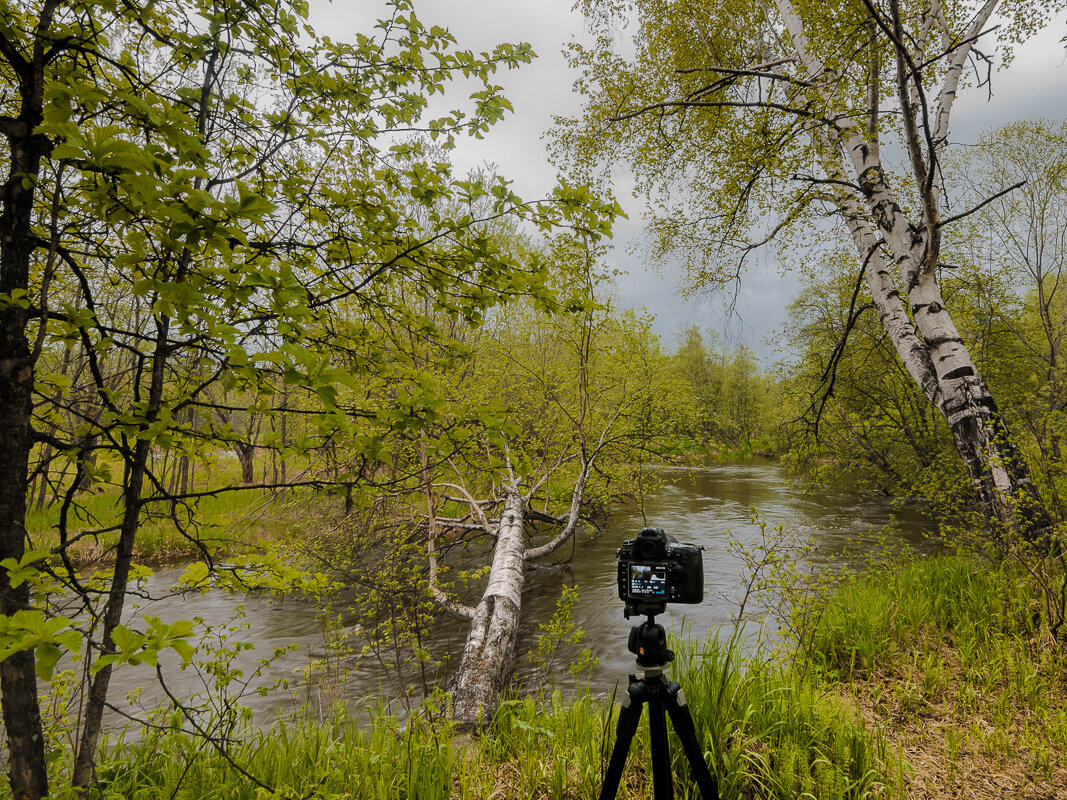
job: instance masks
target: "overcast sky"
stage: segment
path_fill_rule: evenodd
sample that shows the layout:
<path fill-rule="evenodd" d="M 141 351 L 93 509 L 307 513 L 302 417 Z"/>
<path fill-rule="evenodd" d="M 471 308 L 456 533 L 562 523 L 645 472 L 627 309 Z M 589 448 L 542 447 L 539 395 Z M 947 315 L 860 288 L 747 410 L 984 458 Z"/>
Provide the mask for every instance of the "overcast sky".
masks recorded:
<path fill-rule="evenodd" d="M 585 36 L 582 16 L 571 9 L 572 0 L 423 0 L 415 5 L 423 24 L 437 24 L 449 29 L 463 48 L 479 51 L 491 49 L 500 42 L 529 42 L 539 57 L 531 64 L 496 76 L 516 112 L 492 128 L 484 140 L 461 140 L 452 158 L 459 166 L 495 165 L 500 174 L 514 181 L 515 191 L 526 200 L 545 196 L 555 183 L 555 173 L 547 158 L 543 134 L 551 126 L 553 114 L 572 116 L 580 111 L 581 99 L 572 92 L 573 77 L 561 52 L 566 42 Z M 721 331 L 731 343 L 747 343 L 768 365 L 776 359 L 769 337 L 784 323 L 786 306 L 795 293 L 795 278 L 781 271 L 766 253 L 746 275 L 732 315 L 723 313 L 729 298 L 710 296 L 683 301 L 678 292 L 680 270 L 665 270 L 662 274 L 648 268 L 633 246 L 643 240 L 642 206 L 633 198 L 619 197 L 629 217 L 617 226 L 610 262 L 625 273 L 618 282 L 621 305 L 645 309 L 656 317 L 655 329 L 669 348 L 679 327 L 693 324 Z M 956 143 L 973 142 L 982 132 L 1014 120 L 1067 118 L 1067 68 L 1060 39 L 1067 31 L 1063 16 L 1019 51 L 1011 68 L 994 75 L 991 99 L 986 88 L 968 90 L 959 97 L 953 114 L 950 137 Z M 318 31 L 343 39 L 358 30 L 367 31 L 368 22 L 382 15 L 385 5 L 378 0 L 312 0 L 312 21 Z"/>

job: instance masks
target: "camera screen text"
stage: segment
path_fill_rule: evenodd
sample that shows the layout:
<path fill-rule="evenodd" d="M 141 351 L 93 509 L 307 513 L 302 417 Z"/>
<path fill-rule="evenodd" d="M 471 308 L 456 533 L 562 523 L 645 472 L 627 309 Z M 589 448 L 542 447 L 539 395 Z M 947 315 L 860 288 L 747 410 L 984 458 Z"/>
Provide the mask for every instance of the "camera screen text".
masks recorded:
<path fill-rule="evenodd" d="M 667 571 L 667 565 L 663 564 L 650 565 L 646 564 L 630 564 L 630 595 L 635 596 L 666 598 L 668 594 Z"/>

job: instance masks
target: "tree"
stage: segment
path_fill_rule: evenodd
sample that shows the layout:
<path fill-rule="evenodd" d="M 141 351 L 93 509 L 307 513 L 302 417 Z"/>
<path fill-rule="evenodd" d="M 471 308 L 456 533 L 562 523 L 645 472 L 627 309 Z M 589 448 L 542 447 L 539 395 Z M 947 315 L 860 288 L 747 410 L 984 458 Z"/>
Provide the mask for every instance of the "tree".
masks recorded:
<path fill-rule="evenodd" d="M 891 340 L 873 313 L 873 304 L 855 305 L 855 256 L 844 244 L 841 252 L 831 259 L 791 305 L 788 325 L 782 335 L 793 357 L 782 368 L 783 396 L 788 399 L 786 460 L 795 471 L 817 480 L 843 482 L 892 497 L 922 498 L 939 511 L 960 512 L 957 503 L 967 475 L 953 453 L 947 428 L 894 354 Z"/>
<path fill-rule="evenodd" d="M 147 516 L 164 515 L 211 555 L 196 533 L 195 503 L 200 496 L 242 488 L 225 486 L 174 493 L 155 468 L 154 453 L 206 454 L 233 445 L 233 432 L 213 426 L 218 414 L 299 414 L 305 422 L 297 446 L 308 453 L 340 438 L 372 461 L 392 431 L 407 429 L 423 410 L 418 403 L 384 410 L 358 390 L 391 377 L 378 334 L 399 318 L 420 325 L 404 294 L 429 294 L 451 318 L 475 320 L 500 301 L 539 290 L 541 275 L 503 254 L 483 232 L 490 219 L 511 216 L 547 229 L 566 223 L 588 231 L 604 230 L 614 210 L 562 186 L 546 204 L 524 204 L 501 179 L 455 178 L 440 152 L 458 134 L 480 135 L 510 108 L 490 79 L 494 71 L 530 60 L 529 47 L 504 44 L 482 56 L 458 49 L 447 29 L 423 26 L 406 0 L 395 0 L 374 34 L 345 43 L 318 36 L 305 24 L 305 2 L 37 2 L 0 2 L 0 124 L 8 168 L 0 198 L 0 545 L 3 635 L 0 674 L 13 796 L 43 798 L 49 790 L 37 695 L 37 672 L 46 678 L 62 650 L 78 651 L 88 680 L 72 773 L 75 788 L 89 786 L 112 668 L 123 660 L 151 660 L 162 646 L 188 652 L 175 630 L 131 634 L 121 623 L 138 529 Z M 64 487 L 57 544 L 50 552 L 26 547 L 25 510 L 30 453 L 38 442 L 72 460 L 78 473 Z M 85 481 L 120 493 L 119 517 L 75 533 L 69 524 Z M 80 582 L 69 558 L 73 543 L 88 536 L 104 542 L 115 562 L 104 587 Z M 86 621 L 44 616 L 30 589 L 55 590 L 57 581 L 79 593 Z M 443 91 L 455 74 L 474 79 L 468 109 L 426 119 L 426 97 Z M 63 376 L 49 368 L 69 346 L 84 360 L 91 401 L 65 393 Z M 330 363 L 341 342 L 361 352 L 353 370 Z M 46 435 L 56 399 L 76 424 Z"/>
<path fill-rule="evenodd" d="M 454 717 L 462 726 L 488 726 L 509 679 L 521 617 L 524 571 L 573 540 L 580 522 L 624 492 L 629 493 L 631 481 L 625 479 L 651 450 L 667 444 L 670 395 L 663 390 L 667 374 L 646 321 L 612 310 L 607 279 L 597 271 L 594 248 L 565 240 L 556 244 L 551 254 L 565 311 L 551 317 L 533 307 L 510 309 L 492 324 L 469 388 L 469 402 L 484 406 L 494 396 L 503 400 L 502 428 L 480 444 L 491 457 L 487 470 L 471 468 L 478 461 L 468 458 L 466 469 L 450 464 L 456 485 L 426 481 L 430 536 L 428 540 L 431 587 L 447 609 L 471 620 L 460 664 L 449 683 Z M 494 540 L 485 586 L 478 603 L 469 607 L 444 596 L 437 585 L 436 532 L 466 532 L 472 527 Z M 450 491 L 455 499 L 457 488 L 469 507 L 463 518 L 440 518 L 434 508 L 436 490 Z M 548 532 L 536 531 L 539 524 L 548 524 Z M 497 518 L 489 517 L 490 509 L 500 509 Z"/>
<path fill-rule="evenodd" d="M 452 716 L 460 725 L 478 727 L 491 723 L 500 692 L 509 682 L 522 613 L 525 572 L 538 562 L 558 555 L 609 503 L 632 492 L 632 477 L 655 448 L 667 448 L 675 394 L 666 390 L 667 366 L 647 321 L 612 309 L 610 282 L 600 272 L 592 237 L 559 237 L 550 250 L 541 252 L 499 228 L 493 235 L 514 242 L 508 247 L 549 265 L 545 294 L 491 310 L 480 327 L 435 325 L 429 338 L 424 327 L 393 326 L 393 341 L 419 375 L 415 398 L 396 397 L 397 404 L 419 403 L 418 422 L 391 439 L 388 484 L 367 513 L 357 512 L 349 525 L 338 527 L 339 541 L 328 542 L 329 561 L 340 567 L 345 581 L 371 584 L 363 625 L 380 640 L 398 639 L 425 654 L 425 637 L 416 628 L 436 611 L 460 618 L 469 625 L 465 646 L 449 686 Z M 421 558 L 415 559 L 412 542 L 422 546 Z M 426 315 L 442 323 L 440 311 Z M 447 332 L 452 341 L 436 340 Z"/>
<path fill-rule="evenodd" d="M 993 131 L 949 159 L 953 183 L 948 187 L 956 205 L 965 209 L 981 203 L 991 192 L 996 197 L 946 231 L 939 282 L 963 337 L 1028 455 L 1045 502 L 1063 518 L 1062 459 L 1058 449 L 1062 427 L 1063 333 L 1063 216 L 1064 137 L 1059 125 L 1024 121 Z M 789 367 L 786 379 L 796 406 L 803 410 L 815 397 L 816 410 L 803 416 L 820 424 L 817 443 L 809 425 L 793 425 L 789 457 L 815 473 L 830 472 L 894 496 L 921 497 L 954 512 L 965 475 L 951 457 L 951 439 L 899 362 L 887 370 L 893 352 L 886 335 L 870 313 L 874 305 L 855 302 L 854 257 L 842 252 L 828 257 L 795 303 L 786 337 L 799 356 Z M 824 385 L 832 380 L 832 394 Z"/>
<path fill-rule="evenodd" d="M 924 395 L 946 421 L 982 509 L 1001 524 L 1036 536 L 1051 523 L 1002 417 L 947 308 L 937 280 L 944 229 L 968 213 L 944 214 L 941 182 L 953 103 L 966 82 L 965 69 L 991 36 L 986 26 L 994 11 L 1009 20 L 997 33 L 1004 46 L 1023 40 L 1047 19 L 1052 5 L 1043 2 L 911 3 L 849 0 L 832 4 L 779 0 L 767 6 L 738 2 L 700 4 L 590 0 L 582 5 L 599 33 L 594 47 L 574 49 L 574 61 L 584 70 L 577 86 L 590 95 L 584 120 L 560 127 L 560 146 L 580 169 L 591 169 L 600 157 L 622 158 L 632 165 L 654 211 L 653 234 L 660 257 L 682 249 L 690 258 L 694 288 L 738 277 L 747 254 L 768 243 L 815 244 L 830 213 L 846 230 L 861 260 L 856 280 L 875 308 L 898 358 Z M 631 17 L 638 25 L 626 48 L 618 47 L 612 26 Z M 894 151 L 905 156 L 899 166 L 886 160 Z"/>
<path fill-rule="evenodd" d="M 711 346 L 705 347 L 703 335 L 695 325 L 682 331 L 682 339 L 672 360 L 681 384 L 679 388 L 688 407 L 690 421 L 687 433 L 702 445 L 716 450 L 723 448 L 753 452 L 753 439 L 761 440 L 770 427 L 768 395 L 771 390 L 770 381 L 761 375 L 754 353 L 744 345 L 729 349 L 723 345 L 720 338 L 712 332 L 709 336 Z"/>
<path fill-rule="evenodd" d="M 984 311 L 979 333 L 998 331 L 1000 340 L 993 346 L 996 358 L 987 360 L 991 382 L 1005 398 L 1006 413 L 1033 442 L 1050 503 L 1063 504 L 1057 488 L 1063 477 L 1063 447 L 1065 402 L 1065 334 L 1067 330 L 1067 153 L 1067 127 L 1062 123 L 1034 121 L 1013 123 L 982 136 L 977 144 L 954 157 L 951 171 L 962 205 L 975 205 L 991 193 L 994 197 L 961 225 L 948 229 L 946 237 L 947 260 L 953 262 L 952 273 Z"/>

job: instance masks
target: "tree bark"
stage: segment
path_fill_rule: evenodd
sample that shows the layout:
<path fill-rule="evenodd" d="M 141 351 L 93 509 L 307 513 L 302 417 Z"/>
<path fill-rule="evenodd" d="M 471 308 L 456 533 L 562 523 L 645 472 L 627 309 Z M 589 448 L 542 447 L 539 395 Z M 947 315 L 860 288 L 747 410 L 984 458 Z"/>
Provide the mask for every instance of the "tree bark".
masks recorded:
<path fill-rule="evenodd" d="M 233 448 L 238 458 L 241 469 L 241 477 L 242 483 L 247 485 L 254 483 L 254 462 L 255 450 L 253 445 L 242 442 L 233 442 Z"/>
<path fill-rule="evenodd" d="M 897 262 L 897 276 L 893 276 L 883 256 L 875 253 L 879 269 L 869 270 L 867 283 L 892 341 L 913 378 L 946 421 L 981 508 L 989 516 L 1010 529 L 1016 529 L 1032 539 L 1041 536 L 1052 523 L 1032 481 L 1027 464 L 1017 450 L 995 402 L 945 306 L 934 270 L 927 267 L 928 252 L 939 248 L 928 240 L 940 238 L 938 233 L 919 232 L 905 220 L 886 183 L 880 164 L 865 167 L 860 183 L 875 211 L 874 216 Z M 862 258 L 871 257 L 871 247 L 878 247 L 873 231 L 860 233 L 865 224 L 849 209 L 843 209 Z M 902 306 L 900 286 L 904 289 L 911 313 L 910 321 Z"/>
<path fill-rule="evenodd" d="M 15 291 L 28 292 L 31 257 L 36 245 L 33 228 L 34 203 L 41 161 L 50 145 L 46 138 L 33 132 L 42 121 L 47 41 L 57 1 L 45 1 L 34 35 L 33 46 L 26 54 L 10 30 L 3 33 L 3 57 L 17 86 L 11 104 L 18 102 L 18 118 L 4 117 L 2 129 L 7 139 L 9 170 L 0 192 L 0 296 L 10 299 Z M 4 303 L 0 315 L 0 559 L 22 559 L 26 542 L 25 517 L 29 456 L 33 444 L 32 413 L 34 366 L 26 330 L 30 312 L 18 303 Z M 14 799 L 36 800 L 49 794 L 34 652 L 26 651 L 12 655 L 0 663 L 0 686 L 9 757 L 9 781 Z M 6 570 L 0 570 L 0 613 L 8 617 L 30 607 L 29 583 L 11 587 Z"/>
<path fill-rule="evenodd" d="M 122 436 L 128 465 L 124 476 L 123 515 L 107 603 L 104 610 L 101 643 L 101 654 L 114 653 L 113 632 L 121 621 L 133 558 L 135 540 L 139 526 L 145 476 L 152 447 L 150 438 L 137 438 L 131 448 L 127 436 Z M 72 784 L 78 791 L 89 787 L 93 777 L 96 749 L 99 739 L 113 665 L 108 663 L 96 673 L 91 682 L 75 759 Z M 161 315 L 157 320 L 156 340 L 152 357 L 147 410 L 141 430 L 146 431 L 157 418 L 162 404 L 168 348 L 169 318 Z"/>
<path fill-rule="evenodd" d="M 1034 540 L 1051 528 L 1051 519 L 1031 479 L 1028 466 L 1018 452 L 991 395 L 944 304 L 936 276 L 941 241 L 940 196 L 935 174 L 948 134 L 949 118 L 961 74 L 975 39 L 996 6 L 996 0 L 988 0 L 970 23 L 962 45 L 950 53 L 925 153 L 919 124 L 922 108 L 915 82 L 921 78 L 906 68 L 903 39 L 897 30 L 897 84 L 905 137 L 922 208 L 921 224 L 912 223 L 903 211 L 882 164 L 876 124 L 865 132 L 862 121 L 847 115 L 836 119 L 836 138 L 821 127 L 810 129 L 828 175 L 837 185 L 832 198 L 847 225 L 866 269 L 865 280 L 885 329 L 908 372 L 947 423 L 982 510 L 1001 525 Z M 810 48 L 803 21 L 790 0 L 777 0 L 777 5 L 801 63 L 815 88 L 827 73 L 826 67 Z M 837 105 L 824 86 L 816 89 L 831 110 Z M 868 111 L 873 121 L 879 112 L 876 94 Z M 859 193 L 840 188 L 858 184 Z M 891 253 L 892 261 L 880 250 L 884 246 Z"/>
<path fill-rule="evenodd" d="M 524 556 L 523 533 L 525 512 L 523 497 L 514 489 L 509 492 L 498 530 L 489 582 L 474 613 L 459 668 L 449 683 L 449 690 L 453 700 L 453 718 L 463 728 L 481 729 L 490 723 L 496 711 L 499 693 L 506 687 L 513 665 L 521 611 L 521 598 L 524 581 Z"/>

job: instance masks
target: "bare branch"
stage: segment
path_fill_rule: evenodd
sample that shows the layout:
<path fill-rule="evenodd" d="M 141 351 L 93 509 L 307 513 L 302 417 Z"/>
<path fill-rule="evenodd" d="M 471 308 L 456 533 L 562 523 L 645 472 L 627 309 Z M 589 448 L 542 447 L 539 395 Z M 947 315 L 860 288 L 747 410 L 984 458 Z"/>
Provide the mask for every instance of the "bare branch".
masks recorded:
<path fill-rule="evenodd" d="M 970 209 L 966 211 L 948 218 L 941 220 L 937 223 L 937 227 L 941 228 L 949 224 L 960 220 L 978 211 L 985 206 L 1003 196 L 1025 185 L 1028 181 L 1022 180 L 989 197 Z"/>

